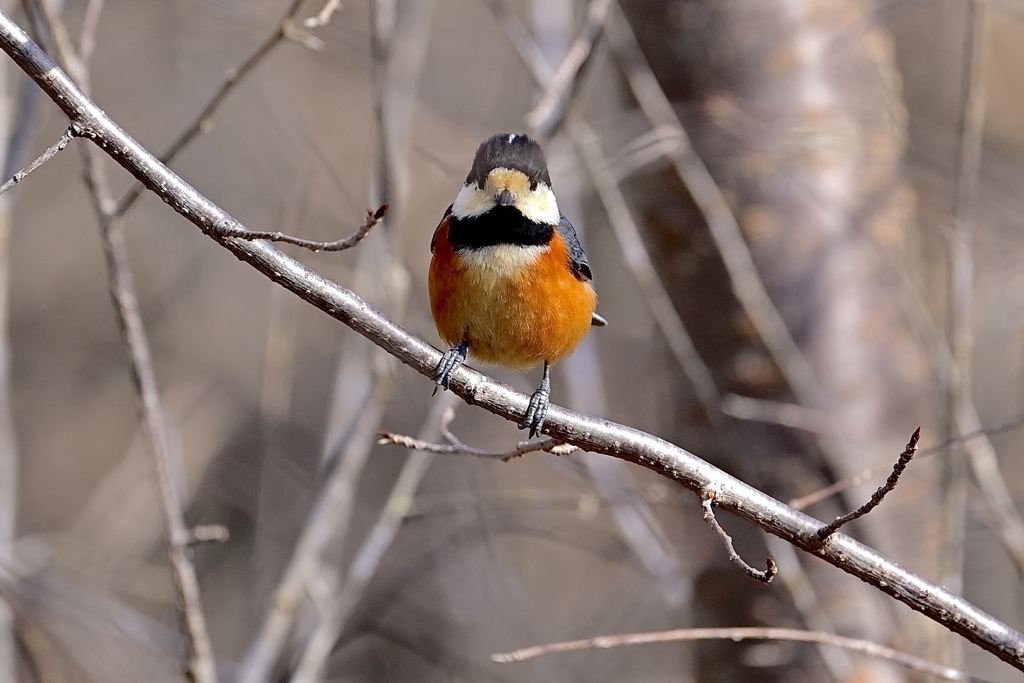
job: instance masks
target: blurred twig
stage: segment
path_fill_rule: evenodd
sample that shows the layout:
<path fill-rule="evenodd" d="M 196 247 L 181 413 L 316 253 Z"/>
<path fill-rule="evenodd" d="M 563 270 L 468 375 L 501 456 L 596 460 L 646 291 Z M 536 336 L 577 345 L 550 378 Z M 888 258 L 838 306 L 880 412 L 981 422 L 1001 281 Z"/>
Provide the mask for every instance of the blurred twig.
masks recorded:
<path fill-rule="evenodd" d="M 827 413 L 808 407 L 786 402 L 730 394 L 723 397 L 720 406 L 722 412 L 738 419 L 763 422 L 794 428 L 813 433 L 838 435 L 839 430 L 830 419 Z"/>
<path fill-rule="evenodd" d="M 718 507 L 734 513 L 876 587 L 982 647 L 1018 669 L 1024 670 L 1024 635 L 939 586 L 929 582 L 843 534 L 834 534 L 829 543 L 815 549 L 814 536 L 821 523 L 788 507 L 677 446 L 640 431 L 552 405 L 544 432 L 584 449 L 625 459 L 665 475 L 694 491 L 715 490 Z M 83 137 L 119 152 L 113 159 L 179 213 L 236 255 L 279 284 L 338 319 L 426 377 L 431 377 L 442 353 L 385 317 L 349 290 L 323 278 L 265 242 L 233 239 L 219 234 L 217 228 L 237 221 L 175 174 L 114 123 L 6 14 L 0 12 L 0 47 L 35 80 L 68 117 L 81 128 Z M 511 421 L 518 421 L 530 398 L 465 366 L 455 372 L 449 388 L 463 399 Z"/>
<path fill-rule="evenodd" d="M 644 298 L 674 357 L 691 383 L 709 421 L 721 435 L 729 434 L 730 426 L 724 422 L 721 406 L 722 399 L 711 371 L 700 356 L 665 287 L 655 268 L 624 196 L 603 154 L 597 135 L 582 119 L 568 122 L 567 129 L 576 147 L 576 151 L 590 175 L 617 239 L 625 262 L 634 280 L 643 293 Z"/>
<path fill-rule="evenodd" d="M 802 510 L 811 505 L 838 493 L 859 485 L 889 468 L 889 464 L 885 463 L 861 471 L 851 476 L 836 482 L 829 486 L 790 500 L 788 504 L 795 509 Z M 1019 418 L 992 427 L 975 430 L 962 436 L 949 439 L 944 442 L 920 451 L 916 456 L 919 460 L 928 457 L 941 453 L 953 446 L 966 444 L 975 439 L 986 439 L 990 436 L 1021 428 L 1024 424 L 1024 418 Z"/>
<path fill-rule="evenodd" d="M 344 453 L 339 457 L 310 510 L 308 519 L 296 544 L 294 551 L 273 595 L 269 611 L 239 667 L 238 679 L 239 683 L 261 683 L 268 681 L 290 633 L 304 594 L 314 579 L 324 577 L 323 554 L 333 540 L 344 537 L 355 501 L 357 484 L 373 445 L 380 421 L 394 388 L 391 374 L 395 364 L 390 358 L 377 378 L 371 394 L 344 446 Z"/>
<path fill-rule="evenodd" d="M 304 0 L 291 0 L 291 4 L 275 30 L 241 65 L 228 71 L 220 87 L 192 123 L 171 144 L 159 157 L 160 161 L 165 164 L 170 164 L 182 150 L 186 147 L 200 134 L 209 132 L 213 125 L 213 116 L 222 104 L 238 85 L 283 41 L 289 37 L 289 30 Z M 123 216 L 137 201 L 143 189 L 143 185 L 135 184 L 118 201 L 113 214 L 118 217 Z"/>
<path fill-rule="evenodd" d="M 303 21 L 303 27 L 310 29 L 319 28 L 327 25 L 330 21 L 334 13 L 340 10 L 341 6 L 340 0 L 326 0 L 325 4 L 316 15 Z"/>
<path fill-rule="evenodd" d="M 106 257 L 110 291 L 129 362 L 129 369 L 139 402 L 140 416 L 155 471 L 158 491 L 167 531 L 167 553 L 178 596 L 190 653 L 187 672 L 196 683 L 215 683 L 217 678 L 213 652 L 202 607 L 197 576 L 190 555 L 190 532 L 185 522 L 180 493 L 174 484 L 173 463 L 150 351 L 136 296 L 132 273 L 127 258 L 120 221 L 115 214 L 115 207 L 98 148 L 90 145 L 83 149 L 85 160 L 84 178 L 94 203 Z M 47 0 L 34 0 L 60 56 L 82 84 L 89 83 L 87 66 L 73 50 L 62 22 L 49 6 Z"/>
<path fill-rule="evenodd" d="M 767 640 L 815 643 L 833 646 L 891 661 L 915 671 L 939 677 L 943 680 L 976 683 L 984 682 L 955 669 L 939 665 L 924 659 L 866 640 L 850 638 L 829 633 L 781 628 L 735 627 L 731 628 L 697 628 L 648 633 L 640 633 L 606 636 L 535 646 L 493 655 L 492 660 L 499 663 L 515 663 L 552 653 L 592 649 L 604 649 L 629 645 L 702 640 Z"/>
<path fill-rule="evenodd" d="M 582 28 L 556 72 L 547 83 L 545 90 L 535 107 L 526 116 L 527 125 L 542 135 L 549 135 L 562 121 L 567 103 L 579 86 L 580 81 L 578 77 L 586 63 L 592 58 L 595 44 L 601 36 L 612 0 L 590 0 Z"/>
<path fill-rule="evenodd" d="M 800 350 L 762 282 L 739 225 L 719 187 L 694 149 L 673 107 L 650 68 L 617 1 L 611 8 L 606 27 L 609 44 L 623 69 L 629 86 L 641 109 L 654 127 L 674 130 L 679 144 L 673 147 L 669 158 L 705 220 L 727 271 L 734 294 L 753 323 L 767 348 L 803 405 L 821 406 L 819 385 L 810 365 Z"/>
<path fill-rule="evenodd" d="M 315 683 L 349 615 L 374 575 L 381 561 L 397 535 L 413 504 L 414 496 L 434 457 L 432 452 L 411 453 L 398 476 L 374 526 L 366 537 L 351 564 L 344 581 L 321 607 L 321 620 L 306 646 L 291 683 Z M 435 402 L 419 434 L 418 441 L 435 439 L 445 415 L 454 408 L 456 398 L 447 392 Z"/>

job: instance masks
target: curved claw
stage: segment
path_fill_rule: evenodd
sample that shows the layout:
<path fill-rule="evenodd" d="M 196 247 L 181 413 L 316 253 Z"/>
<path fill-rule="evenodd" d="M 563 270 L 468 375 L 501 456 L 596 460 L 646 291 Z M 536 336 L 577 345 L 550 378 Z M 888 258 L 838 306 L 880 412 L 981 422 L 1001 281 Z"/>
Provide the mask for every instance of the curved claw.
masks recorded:
<path fill-rule="evenodd" d="M 526 412 L 520 425 L 520 429 L 529 429 L 529 438 L 533 438 L 542 430 L 548 408 L 551 388 L 550 387 L 549 366 L 545 361 L 543 378 L 539 387 L 532 395 Z"/>
<path fill-rule="evenodd" d="M 434 372 L 433 378 L 436 385 L 432 395 L 437 393 L 438 388 L 448 389 L 449 382 L 451 374 L 462 365 L 466 358 L 468 350 L 468 344 L 463 340 L 444 353 Z"/>

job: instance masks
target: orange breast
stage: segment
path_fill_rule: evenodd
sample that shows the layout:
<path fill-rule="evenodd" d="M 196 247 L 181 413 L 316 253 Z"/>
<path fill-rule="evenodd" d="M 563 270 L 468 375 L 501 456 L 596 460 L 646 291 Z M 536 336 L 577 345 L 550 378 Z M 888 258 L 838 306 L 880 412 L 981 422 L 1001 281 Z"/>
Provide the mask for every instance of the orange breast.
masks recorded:
<path fill-rule="evenodd" d="M 501 249 L 472 253 L 465 258 L 455 251 L 448 238 L 448 218 L 438 229 L 429 275 L 429 285 L 432 313 L 440 336 L 449 346 L 466 340 L 471 356 L 480 361 L 524 369 L 544 361 L 554 363 L 573 351 L 589 330 L 598 297 L 590 283 L 578 279 L 571 270 L 565 245 L 558 233 L 546 248 L 525 248 L 506 245 Z M 491 254 L 493 258 L 481 258 L 481 254 Z"/>

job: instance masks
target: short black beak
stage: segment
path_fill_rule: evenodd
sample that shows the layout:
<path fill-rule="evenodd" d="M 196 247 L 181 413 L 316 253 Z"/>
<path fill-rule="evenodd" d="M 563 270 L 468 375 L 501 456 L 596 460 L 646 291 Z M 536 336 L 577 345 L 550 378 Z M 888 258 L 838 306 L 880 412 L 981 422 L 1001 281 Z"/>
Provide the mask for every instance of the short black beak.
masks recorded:
<path fill-rule="evenodd" d="M 515 195 L 507 189 L 503 189 L 497 194 L 496 201 L 499 206 L 512 206 L 515 202 Z"/>

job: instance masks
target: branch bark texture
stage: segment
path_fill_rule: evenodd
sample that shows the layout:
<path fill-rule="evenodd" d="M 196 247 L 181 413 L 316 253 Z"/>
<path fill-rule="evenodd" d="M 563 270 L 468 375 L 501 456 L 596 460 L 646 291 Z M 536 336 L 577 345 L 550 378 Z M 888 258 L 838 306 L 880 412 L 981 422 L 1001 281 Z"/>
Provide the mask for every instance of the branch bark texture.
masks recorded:
<path fill-rule="evenodd" d="M 916 575 L 843 534 L 834 534 L 822 545 L 816 535 L 823 523 L 795 510 L 714 467 L 684 449 L 639 430 L 552 406 L 547 418 L 545 432 L 565 442 L 642 465 L 676 481 L 695 492 L 714 489 L 717 505 L 859 578 L 991 652 L 1020 670 L 1024 670 L 1024 635 L 943 588 Z M 8 16 L 0 12 L 0 46 L 70 118 L 75 136 L 88 138 L 109 154 L 114 160 L 179 213 L 234 254 L 282 286 L 342 322 L 424 376 L 431 377 L 441 352 L 398 326 L 351 291 L 325 279 L 267 243 L 230 237 L 230 233 L 245 227 L 171 171 L 112 121 Z M 454 374 L 449 388 L 466 401 L 515 422 L 527 407 L 528 397 L 465 366 Z"/>

